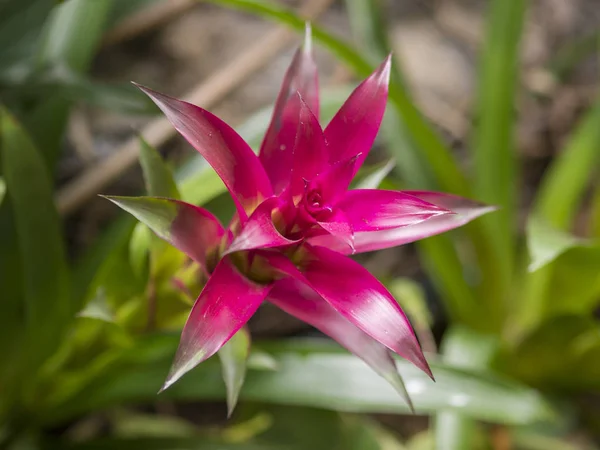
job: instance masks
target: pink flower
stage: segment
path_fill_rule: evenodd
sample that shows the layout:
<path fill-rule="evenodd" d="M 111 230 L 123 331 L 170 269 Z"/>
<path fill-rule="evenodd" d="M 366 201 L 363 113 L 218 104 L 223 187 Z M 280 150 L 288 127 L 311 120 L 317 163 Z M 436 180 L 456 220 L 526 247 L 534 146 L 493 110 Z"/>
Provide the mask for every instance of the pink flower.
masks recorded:
<path fill-rule="evenodd" d="M 405 244 L 458 227 L 491 210 L 486 206 L 452 195 L 424 191 L 348 190 L 351 181 L 365 159 L 377 135 L 386 105 L 391 61 L 389 56 L 374 73 L 359 85 L 323 131 L 318 121 L 319 103 L 317 75 L 308 37 L 305 46 L 297 51 L 285 78 L 258 158 L 248 145 L 232 128 L 211 113 L 193 105 L 139 86 L 160 108 L 176 128 L 211 165 L 224 182 L 235 202 L 237 214 L 226 230 L 210 212 L 199 207 L 171 199 L 146 197 L 136 198 L 112 197 L 113 201 L 145 223 L 159 236 L 178 248 L 203 267 L 210 277 L 195 303 L 184 328 L 173 366 L 165 384 L 165 389 L 188 371 L 217 352 L 251 317 L 263 301 L 269 301 L 327 334 L 363 360 L 402 392 L 403 388 L 391 355 L 393 351 L 432 375 L 408 319 L 396 301 L 380 282 L 347 255 Z"/>

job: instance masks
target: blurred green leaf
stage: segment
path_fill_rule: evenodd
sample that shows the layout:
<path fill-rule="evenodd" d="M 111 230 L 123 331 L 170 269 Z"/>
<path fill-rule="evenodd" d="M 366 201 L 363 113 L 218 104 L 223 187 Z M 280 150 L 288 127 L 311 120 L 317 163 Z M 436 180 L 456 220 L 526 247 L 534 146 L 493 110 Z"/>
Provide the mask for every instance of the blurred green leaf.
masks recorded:
<path fill-rule="evenodd" d="M 181 417 L 161 414 L 145 414 L 137 412 L 125 410 L 118 410 L 111 414 L 110 420 L 114 430 L 113 432 L 115 437 L 124 438 L 146 438 L 150 437 L 159 438 L 188 438 L 196 436 L 198 432 L 197 428 L 191 423 Z"/>
<path fill-rule="evenodd" d="M 494 0 L 488 5 L 486 38 L 481 56 L 481 65 L 476 110 L 476 124 L 470 147 L 474 157 L 473 188 L 479 200 L 501 207 L 499 211 L 479 219 L 492 253 L 485 258 L 479 258 L 482 265 L 490 266 L 485 271 L 486 295 L 484 301 L 492 317 L 504 316 L 503 310 L 509 297 L 515 252 L 515 213 L 517 193 L 514 132 L 515 116 L 515 104 L 519 58 L 519 47 L 528 0 Z"/>
<path fill-rule="evenodd" d="M 0 176 L 0 205 L 1 205 L 5 195 L 6 191 L 6 185 L 4 180 L 3 177 Z"/>
<path fill-rule="evenodd" d="M 593 198 L 591 208 L 591 216 L 589 224 L 589 234 L 595 238 L 600 239 L 600 183 L 596 186 Z"/>
<path fill-rule="evenodd" d="M 593 318 L 573 315 L 567 315 L 551 318 L 533 331 L 514 348 L 505 350 L 496 363 L 499 368 L 509 374 L 520 379 L 529 384 L 540 388 L 573 392 L 599 391 L 600 387 L 600 325 Z"/>
<path fill-rule="evenodd" d="M 553 226 L 562 229 L 568 229 L 580 204 L 585 189 L 592 175 L 597 172 L 600 161 L 600 128 L 598 124 L 600 120 L 600 101 L 597 101 L 595 106 L 587 112 L 571 136 L 565 148 L 552 162 L 543 179 L 536 198 L 535 212 L 549 221 Z"/>
<path fill-rule="evenodd" d="M 567 250 L 576 246 L 584 244 L 582 240 L 570 234 L 554 228 L 541 218 L 531 216 L 527 223 L 527 243 L 530 259 L 528 270 L 532 272 L 553 261 Z"/>
<path fill-rule="evenodd" d="M 115 319 L 115 315 L 108 304 L 104 293 L 102 289 L 99 289 L 96 295 L 77 315 L 79 317 L 101 320 L 110 323 L 114 323 Z"/>
<path fill-rule="evenodd" d="M 134 272 L 139 279 L 142 280 L 146 279 L 149 267 L 148 260 L 151 243 L 153 238 L 151 230 L 142 222 L 137 222 L 134 228 L 129 241 L 129 262 Z"/>
<path fill-rule="evenodd" d="M 363 166 L 358 172 L 356 176 L 353 180 L 351 186 L 352 189 L 378 189 L 380 185 L 393 169 L 395 165 L 395 160 L 389 160 L 386 162 L 372 165 L 367 167 Z"/>
<path fill-rule="evenodd" d="M 564 314 L 568 313 L 588 315 L 600 304 L 600 258 L 600 245 L 596 244 L 585 247 L 576 247 L 568 250 L 556 259 L 552 266 L 552 272 L 548 284 L 546 307 L 546 314 Z"/>
<path fill-rule="evenodd" d="M 431 327 L 433 320 L 431 313 L 427 305 L 425 293 L 420 285 L 412 279 L 406 278 L 397 278 L 386 284 L 390 292 L 402 307 L 416 327 Z"/>
<path fill-rule="evenodd" d="M 103 101 L 103 95 L 95 90 L 91 91 L 84 78 L 74 75 L 84 73 L 89 67 L 102 36 L 106 19 L 114 0 L 67 0 L 54 8 L 45 22 L 39 39 L 36 58 L 37 68 L 42 71 L 64 69 L 63 73 L 73 73 L 73 80 L 80 80 L 80 85 L 73 96 L 94 94 L 96 99 Z M 60 143 L 68 117 L 71 101 L 63 92 L 52 92 L 41 97 L 40 104 L 35 107 L 33 113 L 35 117 L 24 119 L 29 129 L 34 131 L 34 138 L 42 150 L 48 167 L 53 171 L 61 148 Z M 49 136 L 52 140 L 46 140 Z"/>
<path fill-rule="evenodd" d="M 103 233 L 89 246 L 84 254 L 76 263 L 73 270 L 73 285 L 74 309 L 76 311 L 82 308 L 86 299 L 95 294 L 98 288 L 97 280 L 106 272 L 106 267 L 113 264 L 113 255 L 118 254 L 118 258 L 121 258 L 122 249 L 127 248 L 128 241 L 133 228 L 136 223 L 134 218 L 127 214 L 123 213 L 110 223 Z"/>
<path fill-rule="evenodd" d="M 23 118 L 23 123 L 27 128 L 32 138 L 38 147 L 43 150 L 42 153 L 46 166 L 51 170 L 54 168 L 62 148 L 63 138 L 68 120 L 70 108 L 70 101 L 59 92 L 48 92 Z"/>
<path fill-rule="evenodd" d="M 13 210 L 23 274 L 23 291 L 24 299 L 23 308 L 26 319 L 25 330 L 26 334 L 25 341 L 28 350 L 22 353 L 24 378 L 29 378 L 35 374 L 28 371 L 33 370 L 55 350 L 63 335 L 66 322 L 70 319 L 71 307 L 69 296 L 68 271 L 61 233 L 60 222 L 53 203 L 51 182 L 41 157 L 24 131 L 4 109 L 0 114 L 0 125 L 3 174 Z"/>
<path fill-rule="evenodd" d="M 464 328 L 455 326 L 447 332 L 442 343 L 441 349 L 444 361 L 457 367 L 476 370 L 485 373 L 497 349 L 497 338 L 490 335 L 483 335 Z M 441 411 L 435 417 L 436 448 L 453 449 L 460 450 L 464 449 L 475 448 L 475 440 L 479 434 L 478 427 L 473 418 L 462 414 L 456 411 Z"/>
<path fill-rule="evenodd" d="M 33 0 L 11 1 L 7 0 L 0 3 L 0 67 L 6 76 L 7 68 L 11 67 L 17 74 L 25 69 L 24 64 L 28 63 L 43 25 L 54 4 L 53 0 Z"/>
<path fill-rule="evenodd" d="M 169 169 L 156 149 L 152 147 L 140 136 L 140 163 L 142 167 L 146 190 L 147 195 L 152 196 L 168 197 L 174 199 L 180 199 L 179 191 L 171 173 Z"/>
<path fill-rule="evenodd" d="M 41 450 L 289 450 L 289 447 L 277 445 L 253 444 L 248 444 L 244 443 L 238 444 L 210 443 L 212 442 L 197 438 L 151 438 L 129 439 L 107 438 L 87 443 L 67 444 L 61 442 L 44 448 Z"/>
<path fill-rule="evenodd" d="M 472 327 L 476 329 L 483 330 L 489 327 L 489 321 L 480 319 L 488 316 L 482 306 L 482 302 L 476 299 L 473 291 L 467 283 L 464 268 L 452 241 L 448 235 L 438 235 L 416 242 L 421 258 L 427 270 L 441 295 L 447 313 L 452 320 Z"/>
<path fill-rule="evenodd" d="M 113 4 L 113 0 L 68 0 L 55 8 L 48 22 L 45 26 L 41 41 L 38 58 L 40 66 L 44 67 L 65 65 L 74 71 L 80 73 L 86 71 L 91 63 L 95 51 L 101 39 L 107 19 Z"/>
<path fill-rule="evenodd" d="M 408 407 L 397 395 L 392 387 L 360 360 L 344 352 L 333 342 L 304 340 L 277 342 L 262 345 L 279 363 L 278 371 L 249 371 L 239 399 L 269 403 L 299 405 L 351 412 L 376 413 L 409 413 Z M 455 410 L 466 416 L 504 424 L 523 424 L 556 419 L 557 410 L 536 391 L 514 382 L 486 373 L 459 369 L 440 362 L 430 361 L 437 383 L 433 382 L 423 373 L 405 361 L 399 360 L 399 368 L 417 411 L 423 414 L 441 410 Z M 115 404 L 154 401 L 158 390 L 169 368 L 178 340 L 177 336 L 150 338 L 123 354 L 116 365 L 66 402 L 51 406 L 52 414 L 43 418 L 45 422 L 60 421 L 89 410 L 98 410 Z M 223 399 L 225 395 L 218 363 L 212 358 L 163 393 L 160 397 L 185 400 L 210 400 Z"/>
<path fill-rule="evenodd" d="M 240 391 L 243 385 L 246 374 L 246 366 L 250 348 L 250 336 L 249 332 L 246 328 L 242 328 L 217 352 L 220 359 L 223 377 L 226 387 L 226 395 L 228 411 L 228 417 L 230 417 L 237 403 Z"/>

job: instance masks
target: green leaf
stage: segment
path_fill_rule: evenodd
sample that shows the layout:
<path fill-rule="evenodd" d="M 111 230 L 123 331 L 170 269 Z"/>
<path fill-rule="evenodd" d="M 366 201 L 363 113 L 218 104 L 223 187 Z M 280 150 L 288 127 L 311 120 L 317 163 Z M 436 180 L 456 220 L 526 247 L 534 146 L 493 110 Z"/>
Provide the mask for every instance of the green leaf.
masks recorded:
<path fill-rule="evenodd" d="M 548 283 L 546 306 L 546 314 L 564 314 L 569 313 L 587 315 L 591 314 L 600 303 L 600 279 L 598 275 L 600 264 L 600 244 L 583 247 L 575 247 L 568 250 L 556 259 L 552 265 L 552 274 Z"/>
<path fill-rule="evenodd" d="M 597 322 L 593 318 L 573 315 L 566 315 L 553 318 L 545 322 L 522 340 L 517 348 L 508 349 L 501 355 L 496 364 L 500 369 L 513 376 L 518 378 L 531 385 L 546 389 L 574 392 L 599 391 L 600 387 L 600 328 Z"/>
<path fill-rule="evenodd" d="M 50 0 L 24 0 L 19 2 L 11 1 L 4 1 L 0 3 L 0 66 L 5 73 L 7 68 L 25 62 L 31 58 L 31 54 L 36 43 L 42 27 L 49 13 L 55 4 Z"/>
<path fill-rule="evenodd" d="M 78 317 L 95 319 L 110 323 L 115 323 L 115 315 L 108 304 L 106 298 L 102 289 L 99 289 L 95 297 L 89 302 L 87 304 L 84 309 L 77 314 Z"/>
<path fill-rule="evenodd" d="M 149 265 L 148 264 L 149 251 L 153 237 L 150 229 L 143 222 L 137 222 L 133 230 L 129 243 L 129 261 L 132 268 L 135 273 L 140 279 L 144 279 L 147 277 Z"/>
<path fill-rule="evenodd" d="M 542 219 L 532 215 L 527 222 L 527 243 L 530 259 L 530 263 L 528 267 L 529 272 L 533 272 L 554 260 L 570 248 L 584 244 L 583 240 L 565 232 L 556 229 Z"/>
<path fill-rule="evenodd" d="M 0 205 L 1 205 L 5 195 L 6 191 L 6 185 L 4 180 L 3 177 L 0 176 Z"/>
<path fill-rule="evenodd" d="M 417 328 L 421 327 L 425 327 L 429 328 L 433 323 L 433 319 L 431 313 L 428 308 L 424 291 L 418 283 L 411 279 L 407 278 L 397 278 L 387 284 L 389 290 L 410 318 Z"/>
<path fill-rule="evenodd" d="M 464 368 L 485 371 L 489 365 L 497 348 L 497 339 L 492 336 L 481 335 L 465 328 L 453 327 L 445 336 L 442 345 L 443 358 L 445 362 Z M 458 450 L 470 448 L 475 448 L 475 439 L 478 433 L 478 425 L 469 417 L 456 411 L 445 411 L 437 414 L 435 420 L 436 448 L 442 448 L 450 450 L 454 449 Z"/>
<path fill-rule="evenodd" d="M 113 4 L 113 0 L 69 0 L 56 7 L 45 27 L 38 56 L 40 66 L 44 67 L 60 65 L 65 65 L 76 72 L 84 72 L 89 68 L 95 51 L 100 42 L 106 22 Z"/>
<path fill-rule="evenodd" d="M 239 443 L 241 444 L 229 443 L 212 443 L 203 439 L 197 438 L 146 438 L 130 439 L 106 438 L 84 443 L 65 444 L 64 442 L 59 442 L 52 446 L 44 447 L 43 450 L 289 450 L 289 446 Z"/>
<path fill-rule="evenodd" d="M 250 334 L 246 328 L 241 328 L 218 352 L 219 357 L 221 364 L 223 377 L 226 386 L 227 398 L 228 417 L 230 417 L 237 403 L 240 391 L 243 385 L 246 373 L 246 366 L 250 348 Z"/>
<path fill-rule="evenodd" d="M 248 371 L 240 400 L 279 404 L 289 404 L 352 412 L 371 413 L 409 413 L 408 406 L 398 398 L 393 388 L 360 360 L 345 352 L 332 342 L 324 341 L 299 340 L 264 344 L 260 346 L 278 360 L 278 371 Z M 433 382 L 422 372 L 403 360 L 398 360 L 399 369 L 418 413 L 424 414 L 444 410 L 455 410 L 466 416 L 499 423 L 515 425 L 555 419 L 557 411 L 540 393 L 523 385 L 483 372 L 459 369 L 441 362 L 430 361 L 437 383 Z M 65 403 L 50 406 L 52 413 L 44 418 L 45 422 L 61 421 L 89 410 L 98 410 L 116 404 L 155 401 L 156 394 L 170 366 L 178 341 L 178 336 L 163 336 L 140 342 L 136 347 L 124 353 L 115 366 Z M 219 366 L 212 358 L 204 363 L 162 394 L 162 398 L 185 400 L 217 400 L 225 397 Z"/>
<path fill-rule="evenodd" d="M 112 413 L 110 419 L 115 437 L 124 438 L 146 438 L 150 437 L 159 438 L 189 438 L 197 435 L 197 429 L 193 424 L 181 417 L 161 414 L 145 414 L 137 412 L 125 410 L 119 410 Z"/>
<path fill-rule="evenodd" d="M 105 196 L 105 198 L 111 201 L 124 210 L 130 213 L 140 221 L 145 224 L 156 233 L 160 235 L 168 236 L 173 222 L 177 216 L 178 211 L 177 204 L 166 199 L 151 197 L 132 197 L 110 196 Z"/>
<path fill-rule="evenodd" d="M 169 169 L 164 162 L 159 152 L 148 144 L 141 136 L 140 139 L 140 163 L 142 168 L 146 189 L 147 195 L 152 196 L 165 197 L 179 200 L 181 198 L 177 186 Z"/>
<path fill-rule="evenodd" d="M 472 137 L 471 148 L 474 156 L 473 189 L 480 200 L 500 207 L 499 211 L 480 219 L 492 251 L 485 262 L 494 261 L 494 268 L 487 271 L 495 280 L 488 281 L 487 300 L 492 315 L 501 315 L 501 305 L 507 301 L 511 282 L 515 249 L 515 213 L 517 194 L 514 130 L 515 116 L 515 103 L 519 58 L 519 47 L 528 0 L 495 0 L 490 3 L 487 15 L 487 30 L 481 60 L 481 67 L 476 109 L 477 124 Z"/>
<path fill-rule="evenodd" d="M 537 194 L 535 205 L 535 212 L 559 229 L 568 229 L 580 204 L 585 189 L 591 177 L 597 170 L 600 160 L 600 128 L 598 124 L 600 120 L 600 101 L 597 101 L 595 106 L 588 111 L 573 133 L 564 149 L 547 170 Z"/>
<path fill-rule="evenodd" d="M 59 219 L 53 203 L 51 182 L 41 157 L 24 131 L 6 111 L 0 111 L 0 124 L 2 160 L 3 173 L 14 217 L 23 276 L 23 308 L 26 320 L 25 327 L 25 340 L 28 350 L 22 353 L 24 370 L 32 370 L 55 350 L 64 332 L 64 328 L 73 311 L 69 296 L 68 272 Z M 34 373 L 27 373 L 28 378 Z"/>
<path fill-rule="evenodd" d="M 353 180 L 351 187 L 353 189 L 378 189 L 380 185 L 393 169 L 395 165 L 395 160 L 389 160 L 386 162 L 366 167 L 362 167 Z"/>

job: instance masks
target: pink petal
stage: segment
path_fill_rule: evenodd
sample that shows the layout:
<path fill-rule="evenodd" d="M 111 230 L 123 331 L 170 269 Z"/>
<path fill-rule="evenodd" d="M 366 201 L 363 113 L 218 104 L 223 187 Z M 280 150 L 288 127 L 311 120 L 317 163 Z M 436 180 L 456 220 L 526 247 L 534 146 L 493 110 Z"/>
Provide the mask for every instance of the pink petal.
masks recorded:
<path fill-rule="evenodd" d="M 345 195 L 354 175 L 358 157 L 356 156 L 346 160 L 338 162 L 330 167 L 309 183 L 307 187 L 308 191 L 318 191 L 322 197 L 324 204 L 333 207 Z"/>
<path fill-rule="evenodd" d="M 330 163 L 335 163 L 359 155 L 355 172 L 360 168 L 373 144 L 379 129 L 384 113 L 387 100 L 391 63 L 391 56 L 388 56 L 377 70 L 357 87 L 325 129 L 325 137 L 330 147 Z"/>
<path fill-rule="evenodd" d="M 180 250 L 201 265 L 205 265 L 207 255 L 217 248 L 226 232 L 218 219 L 205 209 L 178 200 L 156 197 L 120 197 L 112 196 L 106 198 L 130 213 L 147 226 L 161 238 Z"/>
<path fill-rule="evenodd" d="M 256 209 L 244 225 L 239 233 L 227 249 L 225 254 L 239 251 L 266 248 L 278 247 L 295 244 L 299 240 L 292 240 L 288 239 L 281 234 L 274 225 L 272 217 L 281 205 L 280 198 L 274 197 L 264 201 Z"/>
<path fill-rule="evenodd" d="M 267 295 L 271 287 L 254 283 L 240 274 L 227 255 L 217 265 L 193 307 L 183 330 L 179 346 L 171 369 L 162 390 L 166 389 L 191 369 L 217 352 L 252 316 Z"/>
<path fill-rule="evenodd" d="M 292 196 L 302 194 L 305 188 L 306 180 L 312 180 L 328 166 L 328 157 L 325 139 L 320 125 L 316 117 L 300 97 L 297 98 L 300 103 L 299 114 L 299 120 L 294 147 L 293 161 L 292 182 L 290 191 Z"/>
<path fill-rule="evenodd" d="M 230 192 L 236 204 L 240 216 L 244 219 L 250 214 L 259 203 L 272 195 L 272 188 L 266 173 L 250 147 L 231 127 L 209 112 L 192 104 L 179 100 L 138 85 L 138 87 L 150 97 L 164 113 L 178 131 L 207 161 L 222 179 Z"/>
<path fill-rule="evenodd" d="M 284 190 L 289 184 L 293 161 L 293 150 L 298 125 L 300 104 L 297 100 L 297 92 L 317 118 L 319 113 L 318 80 L 316 65 L 313 59 L 310 28 L 307 27 L 304 47 L 298 49 L 286 74 L 276 102 L 272 118 L 260 150 L 259 158 L 271 181 L 274 192 L 278 194 Z"/>
<path fill-rule="evenodd" d="M 402 227 L 376 231 L 359 231 L 355 233 L 354 238 L 355 253 L 368 252 L 397 246 L 413 242 L 451 230 L 461 226 L 488 212 L 494 211 L 496 207 L 486 205 L 454 195 L 430 192 L 416 191 L 406 191 L 406 193 L 444 208 L 451 209 L 455 214 L 444 214 L 436 216 L 419 223 Z M 310 238 L 309 242 L 313 245 L 326 247 L 344 254 L 350 254 L 347 247 L 331 236 L 323 235 Z"/>
<path fill-rule="evenodd" d="M 374 231 L 405 226 L 418 223 L 435 216 L 452 213 L 453 212 L 420 199 L 405 192 L 397 191 L 369 189 L 360 189 L 347 192 L 344 197 L 337 205 L 344 212 L 347 219 L 354 231 Z"/>
<path fill-rule="evenodd" d="M 334 214 L 327 222 L 319 221 L 318 224 L 332 236 L 339 240 L 347 245 L 352 253 L 354 252 L 354 236 L 352 228 L 348 220 L 343 212 L 338 210 Z"/>
<path fill-rule="evenodd" d="M 273 267 L 293 278 L 308 285 L 346 319 L 371 337 L 406 359 L 431 376 L 431 371 L 408 319 L 396 301 L 380 282 L 358 263 L 336 252 L 325 248 L 306 246 L 304 257 L 300 263 L 301 269 L 296 268 L 291 262 L 268 261 Z"/>
<path fill-rule="evenodd" d="M 403 397 L 412 408 L 411 403 L 401 378 L 397 371 L 395 363 L 388 349 L 348 321 L 317 294 L 305 284 L 288 278 L 275 283 L 267 299 L 284 311 L 311 325 L 335 340 L 352 353 L 362 359 L 376 372 L 389 382 Z"/>

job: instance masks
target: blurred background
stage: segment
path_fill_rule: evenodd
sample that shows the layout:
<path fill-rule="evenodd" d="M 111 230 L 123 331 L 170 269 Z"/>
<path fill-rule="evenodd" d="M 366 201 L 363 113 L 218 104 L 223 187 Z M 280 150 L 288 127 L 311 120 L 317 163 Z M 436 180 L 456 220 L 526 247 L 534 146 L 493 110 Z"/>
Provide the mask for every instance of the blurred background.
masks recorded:
<path fill-rule="evenodd" d="M 600 0 L 209 0 L 0 0 L 0 449 L 240 449 L 374 450 L 477 449 L 572 450 L 600 448 L 600 105 L 598 95 L 600 44 Z M 156 395 L 168 371 L 191 300 L 202 287 L 178 251 L 156 244 L 149 231 L 96 194 L 140 195 L 157 190 L 150 182 L 153 170 L 174 178 L 182 199 L 206 207 L 226 222 L 235 209 L 220 179 L 130 82 L 134 81 L 206 108 L 233 126 L 255 149 L 259 146 L 286 68 L 302 38 L 306 19 L 313 24 L 314 49 L 320 76 L 323 124 L 329 120 L 355 86 L 392 51 L 394 60 L 389 103 L 377 143 L 357 181 L 385 188 L 441 190 L 500 206 L 499 210 L 459 230 L 402 247 L 360 255 L 356 258 L 387 286 L 410 317 L 436 377 L 435 383 L 403 360 L 397 363 L 417 412 L 413 415 L 398 394 L 361 362 L 305 324 L 265 303 L 249 323 L 252 345 L 233 363 L 235 374 L 245 380 L 234 415 L 227 419 L 226 390 L 217 358 L 211 358 L 166 392 Z M 137 161 L 142 147 L 144 155 L 162 155 L 151 164 Z"/>

